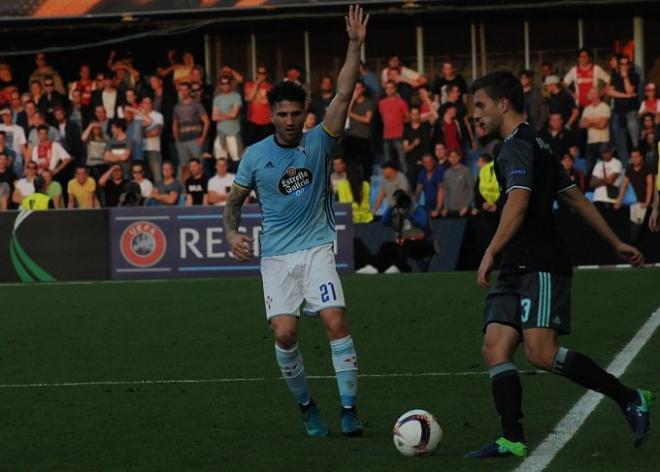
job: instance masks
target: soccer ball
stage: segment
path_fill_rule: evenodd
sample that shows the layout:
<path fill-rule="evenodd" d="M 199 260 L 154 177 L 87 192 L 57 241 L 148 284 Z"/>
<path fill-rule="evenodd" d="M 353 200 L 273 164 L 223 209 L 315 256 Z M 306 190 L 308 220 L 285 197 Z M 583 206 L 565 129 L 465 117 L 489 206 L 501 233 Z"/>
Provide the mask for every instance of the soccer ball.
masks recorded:
<path fill-rule="evenodd" d="M 431 454 L 436 448 L 442 437 L 443 433 L 441 428 L 435 417 L 427 411 L 419 409 L 415 409 L 403 414 L 397 421 L 394 427 L 393 438 L 395 446 L 399 452 L 405 456 L 421 456 Z"/>

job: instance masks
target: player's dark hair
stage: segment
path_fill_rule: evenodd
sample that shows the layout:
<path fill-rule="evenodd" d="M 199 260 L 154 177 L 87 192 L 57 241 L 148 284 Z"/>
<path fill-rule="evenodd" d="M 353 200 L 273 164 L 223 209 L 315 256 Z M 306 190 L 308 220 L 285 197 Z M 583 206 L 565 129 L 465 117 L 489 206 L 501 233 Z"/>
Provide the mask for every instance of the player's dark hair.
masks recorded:
<path fill-rule="evenodd" d="M 282 81 L 274 85 L 267 94 L 268 102 L 272 109 L 275 105 L 283 101 L 288 101 L 298 103 L 304 106 L 307 99 L 305 89 L 300 85 L 290 81 Z"/>
<path fill-rule="evenodd" d="M 518 113 L 522 113 L 524 108 L 524 98 L 522 86 L 519 80 L 510 71 L 498 70 L 481 77 L 474 81 L 471 87 L 473 95 L 477 91 L 483 89 L 486 94 L 493 100 L 499 100 L 503 98 L 507 99 L 514 110 Z"/>

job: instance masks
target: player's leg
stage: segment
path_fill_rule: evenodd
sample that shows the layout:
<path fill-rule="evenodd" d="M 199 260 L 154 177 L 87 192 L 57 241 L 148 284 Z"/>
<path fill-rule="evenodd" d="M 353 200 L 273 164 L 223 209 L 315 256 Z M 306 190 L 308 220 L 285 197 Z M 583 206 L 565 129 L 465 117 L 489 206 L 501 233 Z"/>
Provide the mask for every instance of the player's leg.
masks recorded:
<path fill-rule="evenodd" d="M 646 437 L 650 421 L 648 408 L 653 396 L 649 391 L 631 389 L 623 384 L 614 376 L 595 363 L 592 359 L 582 353 L 559 346 L 558 334 L 570 332 L 570 293 L 571 277 L 562 275 L 541 273 L 545 280 L 541 285 L 540 303 L 536 308 L 537 316 L 530 316 L 527 324 L 523 326 L 525 353 L 530 362 L 538 368 L 561 375 L 586 388 L 602 393 L 615 401 L 622 409 L 627 418 L 633 432 L 635 446 L 639 446 Z"/>

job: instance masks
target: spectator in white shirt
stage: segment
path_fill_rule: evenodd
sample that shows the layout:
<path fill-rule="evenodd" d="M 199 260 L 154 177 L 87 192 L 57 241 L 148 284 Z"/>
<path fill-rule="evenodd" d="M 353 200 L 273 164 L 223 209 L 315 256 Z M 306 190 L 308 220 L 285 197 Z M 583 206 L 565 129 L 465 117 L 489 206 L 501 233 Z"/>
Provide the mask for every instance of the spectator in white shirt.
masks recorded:
<path fill-rule="evenodd" d="M 207 189 L 208 201 L 209 204 L 221 206 L 225 205 L 228 196 L 234 180 L 235 175 L 228 172 L 228 164 L 227 159 L 221 158 L 216 160 L 215 169 L 216 167 L 216 175 L 209 180 Z"/>
<path fill-rule="evenodd" d="M 132 181 L 136 183 L 140 186 L 141 195 L 144 199 L 148 199 L 152 195 L 153 189 L 153 185 L 151 181 L 145 177 L 145 170 L 144 166 L 141 161 L 137 161 L 132 164 L 131 170 L 132 176 Z"/>
<path fill-rule="evenodd" d="M 601 101 L 601 95 L 599 90 L 594 87 L 588 91 L 589 104 L 584 109 L 579 123 L 580 129 L 587 129 L 587 159 L 586 178 L 588 179 L 599 157 L 602 144 L 610 142 L 610 123 L 611 111 L 609 106 L 605 103 Z"/>
<path fill-rule="evenodd" d="M 25 168 L 25 176 L 14 183 L 14 189 L 12 197 L 12 200 L 15 204 L 20 205 L 25 197 L 32 195 L 35 191 L 34 183 L 34 179 L 37 174 L 37 165 L 33 162 L 29 162 Z"/>
<path fill-rule="evenodd" d="M 149 167 L 151 177 L 154 182 L 161 180 L 161 163 L 162 159 L 161 148 L 161 135 L 164 124 L 164 118 L 162 114 L 154 110 L 152 97 L 147 96 L 142 99 L 140 106 L 140 111 L 138 117 L 142 119 L 142 124 L 144 137 L 143 141 L 144 157 Z"/>
<path fill-rule="evenodd" d="M 611 207 L 617 200 L 619 190 L 622 167 L 621 161 L 613 157 L 614 147 L 610 144 L 603 144 L 601 151 L 601 158 L 595 166 L 591 176 L 590 185 L 594 190 L 593 201 L 601 208 L 606 208 Z"/>

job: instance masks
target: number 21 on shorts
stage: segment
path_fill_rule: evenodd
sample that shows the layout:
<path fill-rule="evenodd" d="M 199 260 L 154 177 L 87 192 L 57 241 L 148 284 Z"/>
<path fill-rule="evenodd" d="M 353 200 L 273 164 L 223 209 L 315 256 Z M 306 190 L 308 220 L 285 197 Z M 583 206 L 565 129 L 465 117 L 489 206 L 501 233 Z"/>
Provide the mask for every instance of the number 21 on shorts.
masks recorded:
<path fill-rule="evenodd" d="M 327 282 L 329 283 L 323 284 L 319 287 L 321 295 L 321 301 L 326 304 L 331 298 L 336 301 L 337 297 L 334 285 L 332 282 Z"/>

